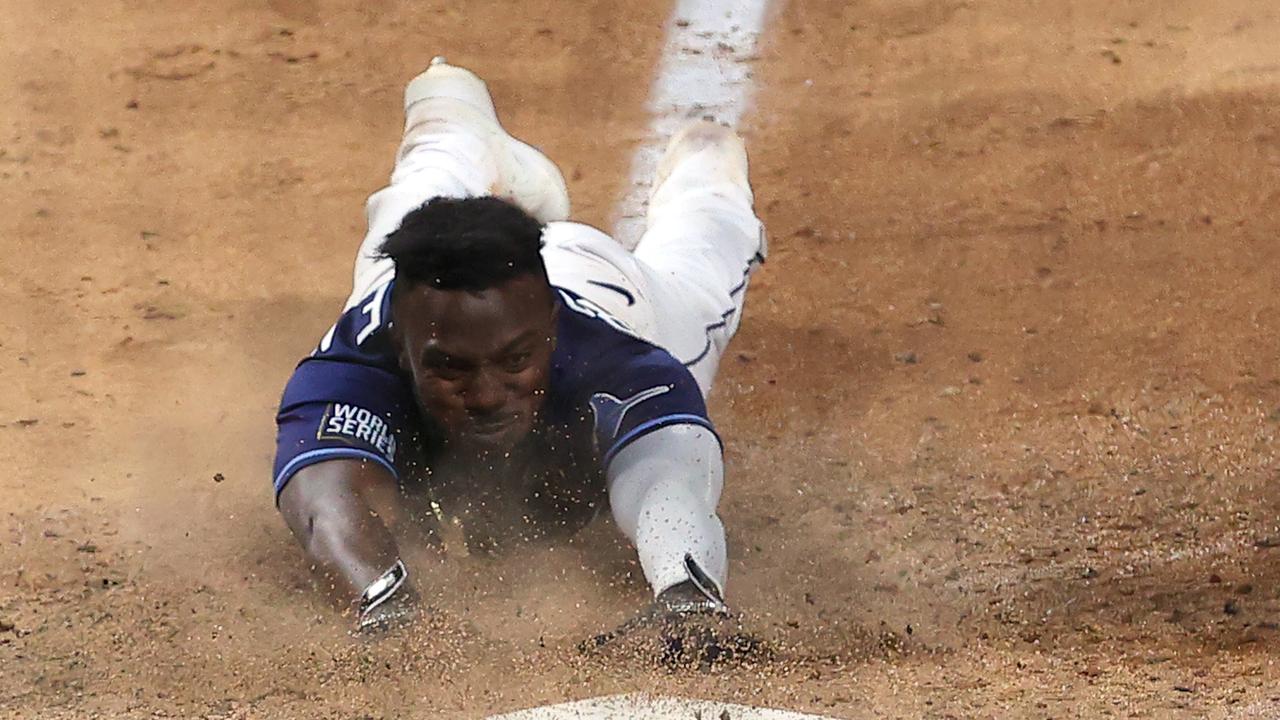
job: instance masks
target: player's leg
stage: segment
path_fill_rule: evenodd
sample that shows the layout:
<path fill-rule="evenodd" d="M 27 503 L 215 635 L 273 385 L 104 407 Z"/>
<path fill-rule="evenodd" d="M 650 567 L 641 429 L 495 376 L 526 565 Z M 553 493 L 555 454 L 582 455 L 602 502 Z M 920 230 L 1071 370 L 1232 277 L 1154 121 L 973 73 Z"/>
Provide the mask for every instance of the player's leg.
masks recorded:
<path fill-rule="evenodd" d="M 686 127 L 672 139 L 660 166 L 648 215 L 648 228 L 633 253 L 597 229 L 575 223 L 557 222 L 548 224 L 543 254 L 552 283 L 580 294 L 633 329 L 641 337 L 664 348 L 687 365 L 705 394 L 709 391 L 721 357 L 739 324 L 750 273 L 763 259 L 766 251 L 763 227 L 753 211 L 753 197 L 747 178 L 747 157 L 742 142 L 730 128 L 700 120 Z"/>
<path fill-rule="evenodd" d="M 752 193 L 747 181 L 746 155 L 740 139 L 729 128 L 699 120 L 676 135 L 665 154 L 648 213 L 648 229 L 633 253 L 596 228 L 569 222 L 551 222 L 546 229 L 543 255 L 553 284 L 574 291 L 625 324 L 639 336 L 666 349 L 688 366 L 705 394 L 709 391 L 720 360 L 740 321 L 749 274 L 765 256 L 763 227 L 752 209 Z"/>
<path fill-rule="evenodd" d="M 657 319 L 657 342 L 687 365 L 705 394 L 710 390 L 720 359 L 739 324 L 750 274 L 763 260 L 767 250 L 763 226 L 753 210 L 753 196 L 748 180 L 746 151 L 735 131 L 710 121 L 697 121 L 685 127 L 673 138 L 660 164 L 647 216 L 648 228 L 633 252 L 644 271 L 649 299 Z"/>
<path fill-rule="evenodd" d="M 397 228 L 405 215 L 433 197 L 466 197 L 496 195 L 513 201 L 544 223 L 568 217 L 569 203 L 564 181 L 557 167 L 541 152 L 509 135 L 500 124 L 485 82 L 471 72 L 436 58 L 428 69 L 410 82 L 405 91 L 405 130 L 389 185 L 370 196 L 366 208 L 368 230 L 356 260 L 351 304 L 356 303 L 391 276 L 392 264 L 375 256 L 385 236 Z"/>

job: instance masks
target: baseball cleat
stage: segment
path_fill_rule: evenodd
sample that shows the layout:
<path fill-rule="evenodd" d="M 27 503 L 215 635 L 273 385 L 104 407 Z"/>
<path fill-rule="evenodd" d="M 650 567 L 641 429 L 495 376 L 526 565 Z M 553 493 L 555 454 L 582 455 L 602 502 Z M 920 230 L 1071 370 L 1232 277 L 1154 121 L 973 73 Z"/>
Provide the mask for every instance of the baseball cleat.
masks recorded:
<path fill-rule="evenodd" d="M 658 166 L 650 202 L 660 195 L 668 179 L 683 165 L 696 163 L 699 168 L 698 172 L 731 182 L 751 193 L 748 178 L 748 161 L 744 143 L 738 134 L 727 126 L 711 120 L 701 119 L 692 121 L 675 133 L 668 145 Z"/>
<path fill-rule="evenodd" d="M 498 178 L 492 190 L 493 194 L 515 203 L 543 223 L 568 219 L 570 206 L 566 184 L 557 166 L 542 152 L 510 135 L 500 124 L 491 95 L 483 80 L 467 69 L 448 64 L 443 57 L 435 57 L 427 69 L 407 84 L 404 101 L 406 121 L 404 147 L 422 133 L 469 131 L 489 144 L 495 161 Z"/>
<path fill-rule="evenodd" d="M 744 142 L 731 127 L 707 118 L 690 121 L 673 135 L 659 163 L 649 201 L 650 212 L 663 203 L 666 196 L 683 192 L 696 187 L 714 192 L 715 184 L 730 183 L 744 193 L 749 203 L 755 200 L 749 183 L 748 159 Z M 767 255 L 767 237 L 762 226 L 755 262 L 763 262 Z"/>

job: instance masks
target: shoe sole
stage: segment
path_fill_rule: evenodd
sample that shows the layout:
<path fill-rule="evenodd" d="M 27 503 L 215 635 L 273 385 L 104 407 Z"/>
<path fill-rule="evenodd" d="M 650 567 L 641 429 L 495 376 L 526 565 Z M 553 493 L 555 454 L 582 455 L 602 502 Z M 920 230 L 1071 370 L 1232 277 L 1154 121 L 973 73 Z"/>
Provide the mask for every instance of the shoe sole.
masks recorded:
<path fill-rule="evenodd" d="M 659 163 L 650 195 L 650 208 L 666 181 L 682 162 L 702 152 L 711 152 L 717 156 L 713 160 L 728 180 L 745 189 L 749 196 L 754 196 L 749 183 L 749 165 L 744 142 L 733 129 L 714 121 L 704 119 L 691 122 L 676 132 L 669 143 Z M 768 253 L 768 237 L 761 225 L 758 249 L 752 264 L 764 263 Z"/>
<path fill-rule="evenodd" d="M 519 178 L 533 178 L 533 183 L 522 183 L 523 187 L 509 187 L 503 197 L 517 203 L 542 223 L 565 220 L 570 214 L 567 186 L 559 169 L 547 156 L 536 148 L 511 136 L 501 125 L 487 85 L 479 76 L 464 68 L 447 64 L 442 57 L 436 57 L 426 70 L 407 84 L 404 99 L 407 132 L 410 126 L 410 113 L 414 105 L 440 99 L 451 100 L 464 106 L 474 114 L 472 118 L 484 125 L 490 140 L 496 139 L 507 152 L 496 153 L 503 161 L 501 175 L 504 183 Z M 537 189 L 551 187 L 551 194 Z M 536 196 L 538 201 L 532 202 L 530 196 Z"/>
<path fill-rule="evenodd" d="M 739 135 L 730 128 L 710 120 L 696 120 L 681 128 L 671 139 L 658 166 L 651 196 L 655 196 L 672 172 L 685 160 L 701 152 L 709 150 L 718 154 L 717 163 L 732 182 L 750 190 L 745 146 Z"/>

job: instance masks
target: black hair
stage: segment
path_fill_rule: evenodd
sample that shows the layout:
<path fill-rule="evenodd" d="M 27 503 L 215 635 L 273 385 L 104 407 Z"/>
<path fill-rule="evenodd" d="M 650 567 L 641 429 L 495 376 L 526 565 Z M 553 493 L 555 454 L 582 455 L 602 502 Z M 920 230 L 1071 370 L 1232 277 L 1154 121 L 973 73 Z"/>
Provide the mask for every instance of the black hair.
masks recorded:
<path fill-rule="evenodd" d="M 511 202 L 491 196 L 458 199 L 438 197 L 430 200 L 407 214 L 397 229 L 388 235 L 378 250 L 380 257 L 391 259 L 395 263 L 397 286 L 403 289 L 420 284 L 447 290 L 479 291 L 495 287 L 517 277 L 530 274 L 546 279 L 546 269 L 540 253 L 543 227 L 536 219 Z"/>

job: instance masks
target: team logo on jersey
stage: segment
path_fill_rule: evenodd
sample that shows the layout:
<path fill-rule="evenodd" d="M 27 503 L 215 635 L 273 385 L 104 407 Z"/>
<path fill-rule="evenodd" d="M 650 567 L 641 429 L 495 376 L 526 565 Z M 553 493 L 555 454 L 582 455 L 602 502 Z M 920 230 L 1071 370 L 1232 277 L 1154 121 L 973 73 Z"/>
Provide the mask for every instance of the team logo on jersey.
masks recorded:
<path fill-rule="evenodd" d="M 350 443 L 354 441 L 364 443 L 373 447 L 390 462 L 395 461 L 396 441 L 393 431 L 385 420 L 367 409 L 352 404 L 332 403 L 327 407 L 317 432 L 317 438 L 321 440 L 337 440 Z"/>
<path fill-rule="evenodd" d="M 616 438 L 618 432 L 622 425 L 626 413 L 639 404 L 649 399 L 666 393 L 672 390 L 673 386 L 669 385 L 660 385 L 639 392 L 626 399 L 620 399 L 608 393 L 601 392 L 592 395 L 590 402 L 595 418 L 597 431 L 606 431 L 605 435 L 611 438 Z"/>

